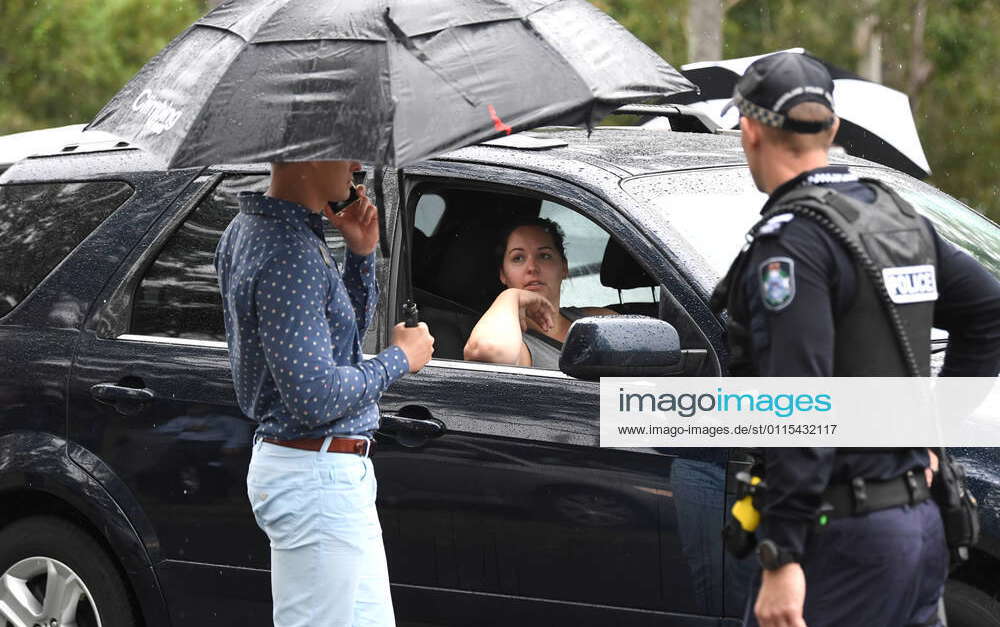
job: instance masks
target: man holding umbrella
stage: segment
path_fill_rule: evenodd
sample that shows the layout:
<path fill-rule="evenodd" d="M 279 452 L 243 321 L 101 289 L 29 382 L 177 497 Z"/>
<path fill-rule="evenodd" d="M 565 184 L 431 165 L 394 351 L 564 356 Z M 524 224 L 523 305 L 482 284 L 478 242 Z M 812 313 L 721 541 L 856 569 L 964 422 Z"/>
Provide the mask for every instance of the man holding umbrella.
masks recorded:
<path fill-rule="evenodd" d="M 260 424 L 247 484 L 255 516 L 271 540 L 275 625 L 391 624 L 393 619 L 378 521 L 368 437 L 377 426 L 380 392 L 407 371 L 418 371 L 430 357 L 432 341 L 426 328 L 396 328 L 391 347 L 371 359 L 362 359 L 360 342 L 376 304 L 373 251 L 378 239 L 377 212 L 362 190 L 359 200 L 338 215 L 328 205 L 347 198 L 356 160 L 397 168 L 456 148 L 546 124 L 592 124 L 620 106 L 691 90 L 695 87 L 635 37 L 586 0 L 479 0 L 469 1 L 292 2 L 288 0 L 224 2 L 182 33 L 148 64 L 105 106 L 88 128 L 109 132 L 162 158 L 166 168 L 273 162 L 269 194 L 241 196 L 241 210 L 220 241 L 217 258 L 235 389 L 242 410 Z M 341 273 L 321 237 L 321 213 L 342 232 L 349 251 Z"/>
<path fill-rule="evenodd" d="M 378 303 L 373 256 L 379 237 L 377 210 L 360 187 L 358 200 L 335 214 L 330 204 L 349 199 L 353 172 L 362 166 L 351 160 L 272 164 L 272 180 L 267 194 L 240 194 L 240 212 L 221 237 L 216 256 L 234 384 L 241 410 L 259 423 L 247 479 L 248 493 L 255 518 L 270 540 L 274 624 L 280 627 L 314 625 L 394 625 L 394 620 L 381 529 L 375 506 L 376 485 L 371 459 L 372 435 L 379 422 L 378 400 L 385 388 L 406 373 L 419 371 L 431 357 L 434 342 L 424 323 L 409 329 L 402 322 L 394 329 L 391 346 L 374 357 L 363 359 L 361 340 Z M 343 236 L 348 250 L 342 274 L 330 254 L 321 231 L 324 214 Z"/>
<path fill-rule="evenodd" d="M 830 166 L 826 157 L 839 123 L 833 112 L 833 82 L 823 64 L 805 55 L 784 52 L 755 61 L 735 86 L 732 104 L 739 108 L 742 144 L 756 185 L 769 196 L 760 222 L 749 232 L 747 245 L 713 295 L 713 307 L 729 311 L 730 372 L 738 376 L 928 376 L 931 325 L 950 331 L 950 342 L 941 376 L 996 376 L 1000 365 L 1000 285 L 982 266 L 938 236 L 929 222 L 880 182 L 860 179 L 844 167 Z M 923 472 L 931 465 L 927 449 L 876 449 L 790 448 L 763 450 L 764 488 L 757 552 L 764 573 L 749 620 L 765 626 L 884 625 L 935 625 L 948 567 L 948 552 L 938 511 Z M 913 289 L 886 290 L 893 278 Z"/>

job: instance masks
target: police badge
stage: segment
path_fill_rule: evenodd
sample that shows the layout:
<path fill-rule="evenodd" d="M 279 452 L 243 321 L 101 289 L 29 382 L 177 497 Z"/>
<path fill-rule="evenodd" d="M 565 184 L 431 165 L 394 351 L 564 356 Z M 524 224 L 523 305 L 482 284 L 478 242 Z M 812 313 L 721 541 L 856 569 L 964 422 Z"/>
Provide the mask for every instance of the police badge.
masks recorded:
<path fill-rule="evenodd" d="M 773 257 L 764 261 L 760 266 L 759 271 L 761 294 L 763 302 L 766 308 L 772 311 L 779 311 L 792 302 L 795 294 L 794 263 L 789 257 Z"/>

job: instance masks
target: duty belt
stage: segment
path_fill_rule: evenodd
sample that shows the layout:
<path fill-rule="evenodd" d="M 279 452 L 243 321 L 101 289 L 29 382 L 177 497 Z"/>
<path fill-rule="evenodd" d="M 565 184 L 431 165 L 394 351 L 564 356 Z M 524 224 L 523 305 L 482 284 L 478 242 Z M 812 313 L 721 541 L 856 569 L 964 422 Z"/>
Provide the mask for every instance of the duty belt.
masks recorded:
<path fill-rule="evenodd" d="M 881 481 L 866 480 L 862 478 L 855 478 L 849 483 L 829 486 L 823 493 L 823 506 L 820 512 L 832 518 L 855 516 L 903 505 L 916 505 L 930 498 L 930 490 L 922 473 L 910 470 L 904 475 L 891 480 Z"/>

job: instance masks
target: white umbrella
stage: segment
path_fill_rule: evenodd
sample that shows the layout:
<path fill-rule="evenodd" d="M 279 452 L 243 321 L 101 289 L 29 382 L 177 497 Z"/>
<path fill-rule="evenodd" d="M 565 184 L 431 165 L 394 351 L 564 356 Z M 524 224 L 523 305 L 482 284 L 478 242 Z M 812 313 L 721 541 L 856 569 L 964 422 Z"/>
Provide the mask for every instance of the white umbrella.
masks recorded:
<path fill-rule="evenodd" d="M 841 118 L 841 127 L 834 141 L 850 154 L 884 164 L 919 178 L 926 178 L 931 171 L 919 139 L 908 97 L 903 93 L 871 81 L 818 59 L 828 68 L 835 85 L 833 96 L 837 115 Z M 670 98 L 672 102 L 687 104 L 717 119 L 724 128 L 737 128 L 739 113 L 734 107 L 723 116 L 721 111 L 731 98 L 734 86 L 750 64 L 765 55 L 725 60 L 689 63 L 681 67 L 681 73 L 701 89 L 701 96 L 681 95 Z M 809 54 L 803 48 L 794 48 L 782 52 Z"/>

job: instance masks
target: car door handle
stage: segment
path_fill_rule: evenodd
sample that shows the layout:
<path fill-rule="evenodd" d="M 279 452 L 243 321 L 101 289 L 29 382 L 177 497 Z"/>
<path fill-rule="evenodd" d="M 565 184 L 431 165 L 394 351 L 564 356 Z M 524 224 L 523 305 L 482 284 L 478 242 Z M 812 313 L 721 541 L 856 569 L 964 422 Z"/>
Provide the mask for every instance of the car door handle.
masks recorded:
<path fill-rule="evenodd" d="M 444 423 L 434 417 L 422 418 L 414 418 L 392 413 L 382 413 L 379 430 L 392 434 L 403 434 L 425 438 L 439 437 L 445 433 L 446 429 Z"/>
<path fill-rule="evenodd" d="M 418 405 L 407 405 L 394 412 L 382 412 L 379 431 L 394 437 L 397 441 L 405 446 L 418 446 L 429 439 L 439 437 L 446 432 L 445 424 L 433 416 L 426 407 Z"/>
<path fill-rule="evenodd" d="M 96 400 L 107 403 L 113 403 L 120 400 L 139 402 L 147 402 L 153 400 L 154 396 L 153 391 L 147 388 L 139 388 L 123 386 L 111 383 L 99 383 L 90 388 L 91 394 Z"/>

